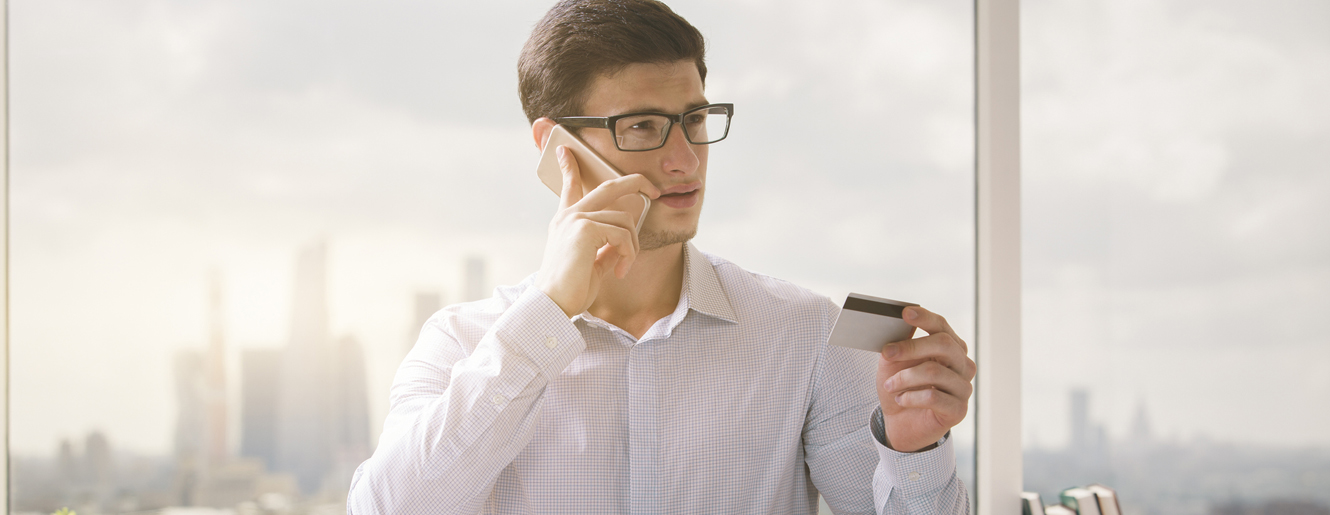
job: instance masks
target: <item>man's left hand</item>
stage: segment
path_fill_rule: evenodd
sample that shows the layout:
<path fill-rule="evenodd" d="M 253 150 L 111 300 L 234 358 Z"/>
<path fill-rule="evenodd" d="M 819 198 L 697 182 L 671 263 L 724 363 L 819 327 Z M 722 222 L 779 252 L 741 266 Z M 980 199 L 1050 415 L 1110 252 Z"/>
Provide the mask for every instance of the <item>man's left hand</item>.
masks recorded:
<path fill-rule="evenodd" d="M 888 445 L 899 452 L 914 452 L 935 443 L 965 418 L 968 410 L 968 401 L 973 391 L 972 381 L 976 373 L 976 363 L 967 357 L 967 345 L 952 329 L 943 317 L 915 305 L 904 309 L 904 321 L 927 332 L 927 336 L 888 344 L 883 348 L 877 372 L 877 390 L 883 412 Z"/>

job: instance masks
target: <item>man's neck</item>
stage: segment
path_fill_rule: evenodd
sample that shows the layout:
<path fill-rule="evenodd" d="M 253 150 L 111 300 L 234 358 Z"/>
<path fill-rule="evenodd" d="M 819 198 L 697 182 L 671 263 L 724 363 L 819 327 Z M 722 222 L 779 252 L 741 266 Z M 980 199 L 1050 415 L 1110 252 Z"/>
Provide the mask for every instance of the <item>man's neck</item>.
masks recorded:
<path fill-rule="evenodd" d="M 590 314 L 618 327 L 640 339 L 655 322 L 671 314 L 678 304 L 683 286 L 685 243 L 679 243 L 640 253 L 625 279 L 611 277 L 602 284 L 595 301 L 588 310 Z"/>

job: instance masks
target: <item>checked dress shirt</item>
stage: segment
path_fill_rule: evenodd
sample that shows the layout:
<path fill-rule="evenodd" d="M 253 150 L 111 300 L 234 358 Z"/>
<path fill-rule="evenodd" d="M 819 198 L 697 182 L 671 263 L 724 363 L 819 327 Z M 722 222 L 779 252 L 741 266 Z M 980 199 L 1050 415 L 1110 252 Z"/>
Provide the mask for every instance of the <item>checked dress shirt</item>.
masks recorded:
<path fill-rule="evenodd" d="M 534 275 L 515 286 L 498 288 L 494 298 L 447 307 L 430 318 L 396 375 L 390 394 L 390 408 L 376 452 L 355 471 L 348 500 L 348 513 L 515 514 L 814 514 L 819 492 L 835 513 L 968 514 L 968 496 L 956 473 L 951 437 L 929 451 L 902 454 L 883 445 L 882 417 L 874 384 L 878 355 L 826 344 L 840 309 L 828 299 L 784 281 L 750 272 L 722 259 L 702 253 L 689 242 L 686 246 L 684 287 L 675 311 L 652 326 L 640 339 L 585 312 L 570 319 L 535 285 Z"/>

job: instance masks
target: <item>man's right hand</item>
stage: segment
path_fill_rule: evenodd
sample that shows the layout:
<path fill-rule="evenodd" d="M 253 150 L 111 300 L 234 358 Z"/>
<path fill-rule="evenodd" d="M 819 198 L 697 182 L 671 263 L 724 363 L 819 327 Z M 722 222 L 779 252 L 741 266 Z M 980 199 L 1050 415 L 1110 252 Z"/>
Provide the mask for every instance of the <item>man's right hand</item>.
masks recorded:
<path fill-rule="evenodd" d="M 661 192 L 642 175 L 634 174 L 604 182 L 585 195 L 576 158 L 566 147 L 560 146 L 556 150 L 563 178 L 560 207 L 550 224 L 547 242 L 539 275 L 539 287 L 570 317 L 583 312 L 594 302 L 603 279 L 612 271 L 619 278 L 625 277 L 636 258 L 639 247 L 634 225 L 637 221 L 627 213 L 606 209 L 621 197 L 642 193 L 655 200 Z"/>

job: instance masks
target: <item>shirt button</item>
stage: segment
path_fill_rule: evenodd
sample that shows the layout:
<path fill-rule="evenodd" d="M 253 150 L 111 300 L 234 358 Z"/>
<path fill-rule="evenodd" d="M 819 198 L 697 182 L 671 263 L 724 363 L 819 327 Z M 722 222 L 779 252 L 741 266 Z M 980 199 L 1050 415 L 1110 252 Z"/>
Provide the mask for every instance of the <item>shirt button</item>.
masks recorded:
<path fill-rule="evenodd" d="M 920 479 L 922 475 L 918 472 L 912 472 L 910 473 L 909 473 L 908 477 L 910 481 L 916 481 Z"/>
<path fill-rule="evenodd" d="M 547 336 L 545 343 L 546 347 L 552 349 L 558 345 L 558 341 L 555 337 L 551 336 Z"/>
<path fill-rule="evenodd" d="M 505 402 L 505 398 L 502 395 L 496 394 L 491 398 L 491 402 L 496 405 L 500 405 Z"/>

